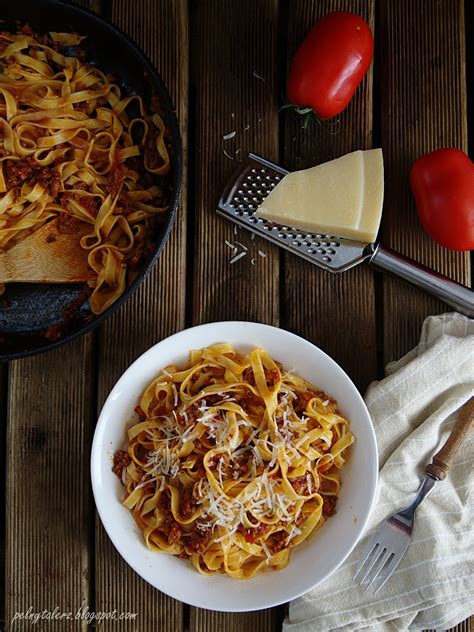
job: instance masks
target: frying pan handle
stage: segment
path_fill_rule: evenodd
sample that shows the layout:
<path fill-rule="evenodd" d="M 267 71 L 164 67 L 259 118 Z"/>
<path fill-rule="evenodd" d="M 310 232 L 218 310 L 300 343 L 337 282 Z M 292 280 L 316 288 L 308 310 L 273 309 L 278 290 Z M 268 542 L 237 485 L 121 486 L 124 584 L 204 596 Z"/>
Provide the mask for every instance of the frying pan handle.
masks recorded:
<path fill-rule="evenodd" d="M 382 271 L 400 277 L 452 307 L 457 311 L 470 317 L 474 318 L 474 293 L 471 289 L 437 273 L 414 261 L 389 249 L 379 245 L 369 261 L 373 266 Z"/>

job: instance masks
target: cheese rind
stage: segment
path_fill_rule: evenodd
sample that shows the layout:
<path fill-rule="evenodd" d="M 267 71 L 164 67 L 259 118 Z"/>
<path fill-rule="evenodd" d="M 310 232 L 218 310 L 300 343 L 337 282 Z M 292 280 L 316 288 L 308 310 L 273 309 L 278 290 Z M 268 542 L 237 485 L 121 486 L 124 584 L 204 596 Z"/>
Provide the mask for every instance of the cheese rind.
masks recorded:
<path fill-rule="evenodd" d="M 370 242 L 375 241 L 381 217 L 383 198 L 383 158 L 381 149 L 353 152 L 335 160 L 308 169 L 287 174 L 270 193 L 257 210 L 256 215 L 276 223 L 315 233 L 333 234 L 342 237 Z"/>
<path fill-rule="evenodd" d="M 366 241 L 373 243 L 376 239 L 380 224 L 381 219 L 384 195 L 384 177 L 383 156 L 382 151 L 379 147 L 378 149 L 368 150 L 363 152 L 364 175 L 364 189 L 362 211 L 359 223 L 359 232 L 367 237 Z"/>

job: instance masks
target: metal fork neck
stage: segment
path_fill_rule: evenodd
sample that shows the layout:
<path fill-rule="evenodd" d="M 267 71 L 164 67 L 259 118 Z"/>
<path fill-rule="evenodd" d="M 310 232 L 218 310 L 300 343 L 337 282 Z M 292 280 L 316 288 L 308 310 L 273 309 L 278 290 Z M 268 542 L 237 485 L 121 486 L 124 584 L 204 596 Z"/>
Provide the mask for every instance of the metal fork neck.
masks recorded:
<path fill-rule="evenodd" d="M 402 516 L 407 520 L 411 521 L 417 508 L 424 499 L 432 490 L 436 481 L 437 480 L 426 474 L 419 488 L 416 496 L 414 501 L 408 508 L 401 512 L 400 511 L 400 516 Z"/>

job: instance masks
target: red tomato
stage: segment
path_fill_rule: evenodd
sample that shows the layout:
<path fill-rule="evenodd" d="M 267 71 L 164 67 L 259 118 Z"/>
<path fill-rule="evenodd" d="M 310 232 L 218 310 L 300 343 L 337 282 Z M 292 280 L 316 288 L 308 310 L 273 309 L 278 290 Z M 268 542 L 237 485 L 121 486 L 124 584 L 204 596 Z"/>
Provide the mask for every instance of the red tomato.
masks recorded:
<path fill-rule="evenodd" d="M 287 88 L 288 99 L 292 104 L 312 108 L 319 118 L 326 119 L 336 116 L 347 106 L 366 73 L 373 57 L 374 41 L 369 26 L 360 16 L 347 12 L 332 12 L 320 19 L 311 29 L 295 54 L 288 79 Z"/>
<path fill-rule="evenodd" d="M 474 249 L 474 165 L 466 154 L 460 150 L 452 148 L 444 148 L 425 155 L 417 159 L 412 166 L 410 176 L 411 185 L 421 223 L 432 239 L 447 248 L 455 250 L 469 250 Z"/>

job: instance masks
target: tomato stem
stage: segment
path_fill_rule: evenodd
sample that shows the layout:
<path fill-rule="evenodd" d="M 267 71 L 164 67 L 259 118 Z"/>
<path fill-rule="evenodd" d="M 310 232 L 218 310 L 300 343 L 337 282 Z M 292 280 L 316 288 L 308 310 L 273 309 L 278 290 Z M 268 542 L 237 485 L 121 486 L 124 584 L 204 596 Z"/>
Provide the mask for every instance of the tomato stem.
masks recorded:
<path fill-rule="evenodd" d="M 315 120 L 328 134 L 333 135 L 337 134 L 339 132 L 340 122 L 340 118 L 327 120 L 328 119 L 321 119 L 311 107 L 305 106 L 301 106 L 290 103 L 286 103 L 280 107 L 280 111 L 287 109 L 291 110 L 303 117 L 302 128 L 306 130 L 311 120 Z"/>

